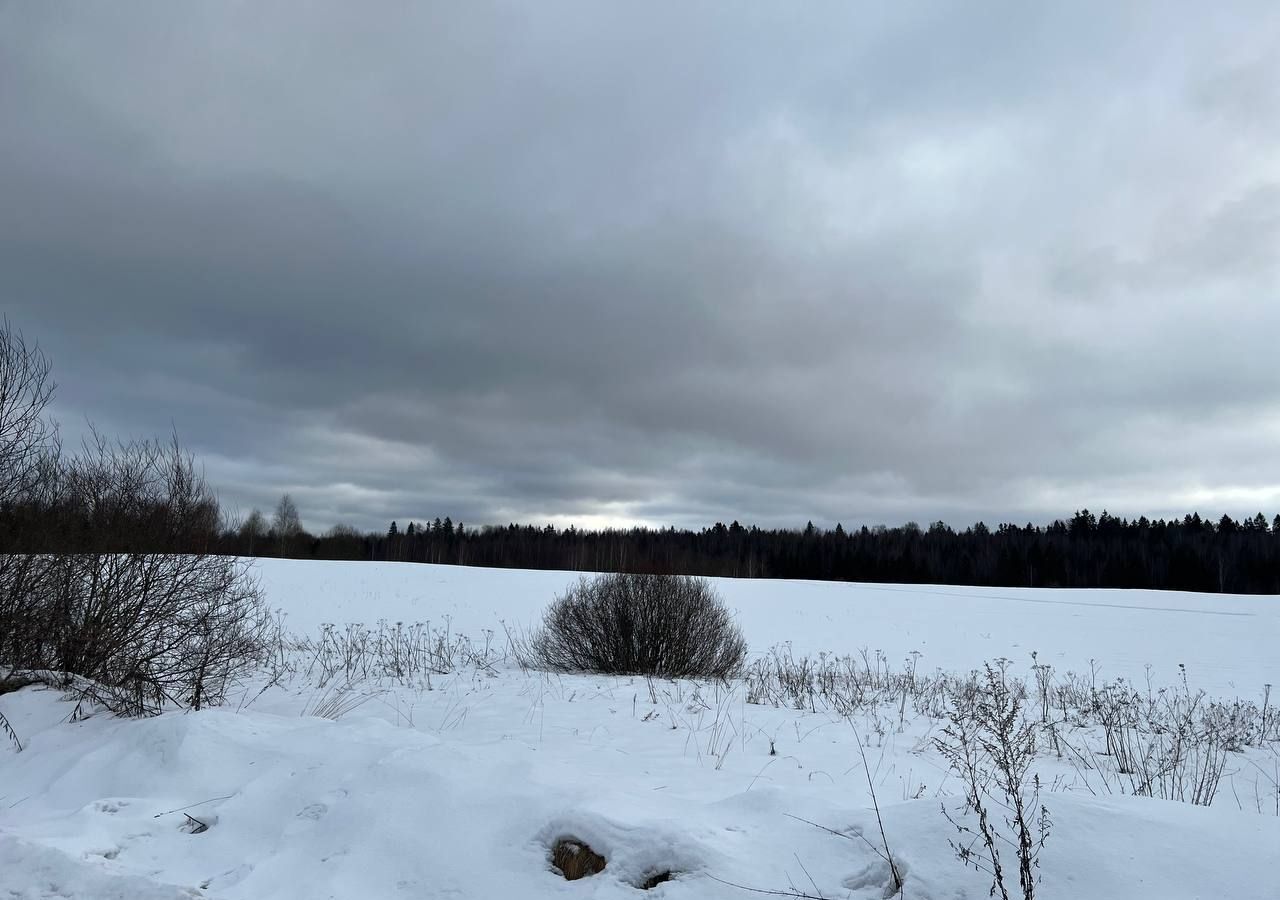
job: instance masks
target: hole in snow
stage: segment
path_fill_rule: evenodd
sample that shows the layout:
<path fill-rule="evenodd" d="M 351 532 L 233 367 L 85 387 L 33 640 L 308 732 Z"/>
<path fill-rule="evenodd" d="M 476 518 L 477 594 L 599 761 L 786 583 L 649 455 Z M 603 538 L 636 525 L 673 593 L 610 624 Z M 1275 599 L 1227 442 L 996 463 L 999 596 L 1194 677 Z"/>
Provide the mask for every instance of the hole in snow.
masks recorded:
<path fill-rule="evenodd" d="M 651 890 L 664 883 L 673 880 L 677 873 L 670 870 L 660 870 L 649 875 L 636 886 L 642 890 Z"/>
<path fill-rule="evenodd" d="M 184 813 L 185 820 L 179 827 L 180 830 L 186 833 L 195 835 L 204 833 L 217 822 L 217 816 L 207 815 L 197 818 Z"/>

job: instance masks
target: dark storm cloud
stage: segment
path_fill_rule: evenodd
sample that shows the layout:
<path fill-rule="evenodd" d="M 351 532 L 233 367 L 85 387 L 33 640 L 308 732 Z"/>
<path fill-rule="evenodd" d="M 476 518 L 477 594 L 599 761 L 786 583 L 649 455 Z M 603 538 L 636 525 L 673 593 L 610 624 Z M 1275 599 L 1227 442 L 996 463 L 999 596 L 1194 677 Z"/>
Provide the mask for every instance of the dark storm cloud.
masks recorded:
<path fill-rule="evenodd" d="M 105 429 L 147 434 L 177 428 L 233 507 L 269 506 L 281 491 L 293 491 L 310 526 L 446 514 L 471 523 L 517 520 L 660 523 L 1045 519 L 1087 504 L 1127 514 L 1280 508 L 1280 378 L 1271 359 L 1280 324 L 1280 99 L 1273 74 L 1280 51 L 1280 18 L 1269 3 L 1226 10 L 1166 3 L 1052 11 L 1026 5 L 906 4 L 878 11 L 842 4 L 771 10 L 697 4 L 610 9 L 594 4 L 357 7 L 343 4 L 182 6 L 136 3 L 108 8 L 13 4 L 0 11 L 0 306 L 53 355 L 60 384 L 58 412 L 72 432 L 87 414 Z"/>

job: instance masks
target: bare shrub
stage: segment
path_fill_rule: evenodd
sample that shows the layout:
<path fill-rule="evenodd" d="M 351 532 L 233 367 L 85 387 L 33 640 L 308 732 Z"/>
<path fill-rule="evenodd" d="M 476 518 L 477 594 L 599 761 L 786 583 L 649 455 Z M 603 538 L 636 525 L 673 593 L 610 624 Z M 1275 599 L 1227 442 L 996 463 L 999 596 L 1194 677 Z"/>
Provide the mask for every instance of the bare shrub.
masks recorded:
<path fill-rule="evenodd" d="M 116 443 L 94 432 L 76 456 L 64 456 L 44 412 L 53 390 L 48 360 L 5 322 L 0 322 L 0 509 L 6 529 L 0 535 L 0 665 L 26 672 L 125 714 L 155 713 L 170 703 L 197 708 L 221 701 L 230 680 L 258 661 L 268 646 L 273 625 L 246 562 L 211 555 L 221 525 L 218 502 L 189 454 L 182 452 L 177 440 Z"/>
<path fill-rule="evenodd" d="M 53 596 L 60 612 L 53 637 L 54 668 L 85 677 L 95 686 L 82 692 L 116 712 L 135 715 L 156 713 L 169 704 L 198 708 L 221 703 L 233 678 L 260 662 L 272 624 L 247 563 L 233 558 L 186 554 L 82 554 L 59 558 L 59 583 Z"/>
<path fill-rule="evenodd" d="M 263 659 L 273 626 L 247 563 L 234 558 L 184 554 L 134 554 L 69 554 L 37 559 L 39 578 L 30 579 L 11 607 L 20 607 L 22 616 L 0 642 L 4 660 L 21 671 L 42 673 L 42 680 L 71 690 L 120 714 L 154 714 L 170 704 L 195 708 L 220 703 L 234 678 Z"/>
<path fill-rule="evenodd" d="M 231 679 L 258 662 L 267 647 L 273 626 L 247 562 L 203 552 L 205 538 L 217 533 L 218 505 L 191 459 L 174 443 L 111 444 L 96 435 L 78 456 L 60 463 L 54 499 L 68 530 L 82 529 L 94 550 L 20 553 L 0 557 L 0 661 L 16 669 L 46 673 L 44 678 L 122 714 L 149 714 L 172 704 L 197 708 L 220 702 Z M 62 538 L 72 548 L 79 539 L 75 532 Z"/>
<path fill-rule="evenodd" d="M 611 574 L 580 580 L 547 609 L 542 627 L 529 640 L 526 651 L 530 667 L 554 670 L 620 674 L 641 674 L 672 678 L 714 677 L 727 679 L 740 671 L 746 654 L 746 642 L 724 604 L 706 580 L 684 576 L 625 574 Z"/>
<path fill-rule="evenodd" d="M 1116 775 L 1115 784 L 1121 792 L 1208 806 L 1213 802 L 1226 769 L 1229 753 L 1238 753 L 1251 744 L 1262 746 L 1267 742 L 1269 687 L 1265 689 L 1262 708 L 1252 701 L 1219 701 L 1208 698 L 1203 690 L 1191 692 L 1185 667 L 1180 666 L 1180 680 L 1175 686 L 1141 692 L 1121 678 L 1092 691 L 1080 714 L 1087 721 L 1096 722 L 1103 732 L 1102 760 L 1093 755 L 1091 763 L 1099 766 L 1107 760 Z"/>
<path fill-rule="evenodd" d="M 1011 847 L 1016 854 L 1019 887 L 1024 900 L 1033 900 L 1038 882 L 1038 855 L 1049 835 L 1050 823 L 1047 809 L 1039 802 L 1040 780 L 1029 773 L 1036 754 L 1036 726 L 1023 716 L 1024 695 L 1012 689 L 1003 668 L 998 670 L 987 665 L 981 694 L 954 697 L 950 720 L 935 745 L 965 787 L 965 802 L 962 812 L 956 817 L 943 805 L 943 814 L 955 827 L 959 836 L 950 843 L 960 861 L 992 878 L 991 895 L 1007 900 L 1010 896 L 1002 850 Z M 1000 820 L 993 819 L 993 809 L 1000 815 Z"/>

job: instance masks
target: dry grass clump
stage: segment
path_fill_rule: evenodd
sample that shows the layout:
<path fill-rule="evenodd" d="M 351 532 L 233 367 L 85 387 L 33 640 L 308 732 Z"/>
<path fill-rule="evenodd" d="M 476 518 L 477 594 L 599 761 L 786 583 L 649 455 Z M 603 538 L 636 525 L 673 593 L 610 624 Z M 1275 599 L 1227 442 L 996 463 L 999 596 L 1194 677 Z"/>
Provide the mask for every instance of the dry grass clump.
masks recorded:
<path fill-rule="evenodd" d="M 607 863 L 605 858 L 584 842 L 572 837 L 563 837 L 556 841 L 551 850 L 551 865 L 567 880 L 576 880 L 597 874 L 605 869 Z"/>

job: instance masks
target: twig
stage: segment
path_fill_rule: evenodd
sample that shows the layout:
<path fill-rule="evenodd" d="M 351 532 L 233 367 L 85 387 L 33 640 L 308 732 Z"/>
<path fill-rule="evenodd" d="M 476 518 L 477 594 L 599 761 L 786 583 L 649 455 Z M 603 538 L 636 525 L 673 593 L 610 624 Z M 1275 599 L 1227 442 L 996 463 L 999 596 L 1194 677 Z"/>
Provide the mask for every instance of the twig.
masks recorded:
<path fill-rule="evenodd" d="M 750 887 L 719 878 L 713 875 L 707 874 L 707 877 L 716 882 L 726 886 L 756 894 L 797 898 L 797 900 L 826 900 L 824 898 L 793 890 L 775 890 Z"/>
<path fill-rule="evenodd" d="M 209 803 L 230 799 L 236 796 L 234 792 L 233 794 L 221 797 L 217 797 L 191 804 L 187 806 L 169 810 L 161 813 L 155 814 L 152 818 L 157 818 L 177 812 L 182 812 L 189 809 Z"/>
<path fill-rule="evenodd" d="M 793 852 L 796 861 L 814 888 L 815 892 L 819 897 L 823 896 L 820 890 L 812 876 L 804 865 L 798 854 Z"/>
<path fill-rule="evenodd" d="M 3 713 L 0 713 L 0 729 L 9 736 L 16 748 L 16 752 L 22 752 L 23 746 L 17 734 Z"/>
<path fill-rule="evenodd" d="M 863 745 L 853 721 L 850 717 L 848 721 L 855 737 L 863 763 L 865 773 L 884 849 L 885 857 L 890 867 L 892 879 L 892 884 L 895 894 L 903 890 L 904 883 L 888 844 L 883 822 Z"/>
<path fill-rule="evenodd" d="M 835 836 L 849 840 L 853 840 L 853 836 L 848 833 L 839 831 L 795 815 L 787 814 L 788 817 L 812 826 Z M 865 837 L 861 832 L 856 831 L 852 833 L 864 843 L 879 857 L 886 862 L 890 862 L 885 856 L 883 852 Z"/>

